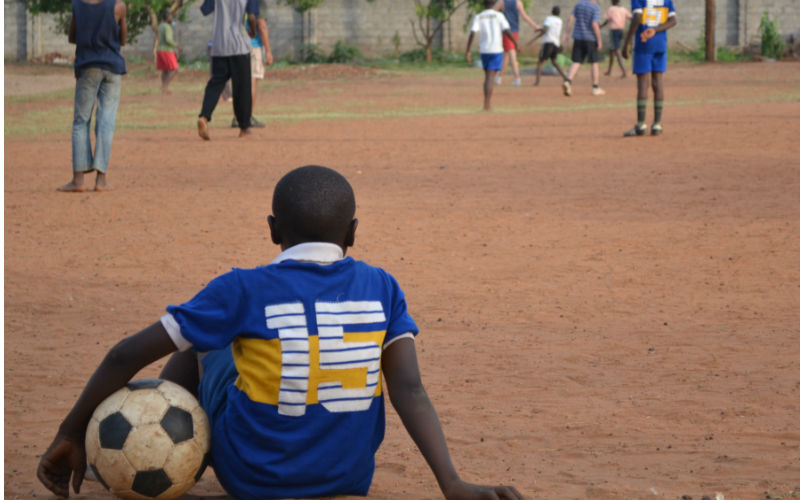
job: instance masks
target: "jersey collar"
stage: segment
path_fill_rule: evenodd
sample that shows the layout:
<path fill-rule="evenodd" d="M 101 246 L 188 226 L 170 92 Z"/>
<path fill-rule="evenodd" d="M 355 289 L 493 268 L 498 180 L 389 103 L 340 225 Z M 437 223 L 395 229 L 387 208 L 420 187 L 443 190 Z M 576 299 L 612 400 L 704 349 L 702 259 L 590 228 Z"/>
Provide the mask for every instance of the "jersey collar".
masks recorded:
<path fill-rule="evenodd" d="M 344 257 L 342 248 L 338 245 L 325 242 L 309 242 L 295 245 L 285 250 L 277 257 L 271 263 L 276 264 L 289 260 L 313 262 L 323 264 L 329 264 L 342 259 Z"/>

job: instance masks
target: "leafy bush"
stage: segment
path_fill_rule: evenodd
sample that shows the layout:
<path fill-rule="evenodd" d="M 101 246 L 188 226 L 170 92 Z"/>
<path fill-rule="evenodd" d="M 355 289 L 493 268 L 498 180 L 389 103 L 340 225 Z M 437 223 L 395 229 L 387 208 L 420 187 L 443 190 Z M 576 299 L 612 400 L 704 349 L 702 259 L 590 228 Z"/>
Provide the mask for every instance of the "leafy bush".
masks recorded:
<path fill-rule="evenodd" d="M 362 56 L 359 50 L 354 46 L 348 45 L 339 40 L 336 43 L 327 59 L 328 62 L 333 63 L 349 63 L 357 59 L 361 59 Z"/>
<path fill-rule="evenodd" d="M 304 44 L 300 46 L 299 55 L 299 62 L 313 64 L 325 63 L 327 59 L 317 44 Z"/>
<path fill-rule="evenodd" d="M 782 37 L 778 31 L 770 17 L 768 12 L 764 10 L 759 27 L 759 32 L 761 36 L 762 48 L 762 55 L 767 58 L 778 59 L 782 58 L 785 46 Z"/>

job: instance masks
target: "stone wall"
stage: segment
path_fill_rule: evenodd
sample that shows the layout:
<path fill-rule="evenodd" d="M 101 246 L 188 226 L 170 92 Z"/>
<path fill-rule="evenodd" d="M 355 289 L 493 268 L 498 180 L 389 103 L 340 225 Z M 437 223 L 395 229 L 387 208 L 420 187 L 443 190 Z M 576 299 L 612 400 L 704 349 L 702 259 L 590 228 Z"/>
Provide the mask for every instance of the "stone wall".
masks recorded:
<path fill-rule="evenodd" d="M 366 56 L 389 56 L 417 48 L 412 23 L 416 23 L 413 0 L 327 0 L 318 8 L 302 16 L 277 0 L 268 0 L 270 40 L 277 59 L 296 58 L 302 43 L 315 43 L 326 54 L 337 41 L 356 46 Z M 767 9 L 781 33 L 788 34 L 800 31 L 800 11 L 797 0 L 716 0 L 716 46 L 740 46 L 759 43 L 758 27 L 762 13 Z M 54 17 L 49 15 L 33 16 L 26 12 L 20 0 L 5 0 L 4 38 L 5 58 L 10 60 L 35 58 L 55 52 L 72 58 L 75 48 L 67 43 L 66 36 L 58 31 Z M 705 25 L 705 2 L 701 0 L 674 0 L 679 24 L 668 33 L 671 46 L 697 47 Z M 212 16 L 202 17 L 198 1 L 188 7 L 186 21 L 177 24 L 176 35 L 188 59 L 204 57 L 211 30 Z M 461 52 L 466 44 L 469 16 L 465 8 L 461 8 L 444 27 L 440 42 L 445 49 Z M 539 24 L 555 4 L 561 5 L 562 17 L 565 21 L 576 0 L 534 0 L 529 14 Z M 134 43 L 124 48 L 125 56 L 152 57 L 153 33 L 146 30 Z M 520 38 L 524 42 L 533 37 L 533 29 L 521 22 Z M 598 0 L 603 11 L 610 5 L 610 0 Z"/>

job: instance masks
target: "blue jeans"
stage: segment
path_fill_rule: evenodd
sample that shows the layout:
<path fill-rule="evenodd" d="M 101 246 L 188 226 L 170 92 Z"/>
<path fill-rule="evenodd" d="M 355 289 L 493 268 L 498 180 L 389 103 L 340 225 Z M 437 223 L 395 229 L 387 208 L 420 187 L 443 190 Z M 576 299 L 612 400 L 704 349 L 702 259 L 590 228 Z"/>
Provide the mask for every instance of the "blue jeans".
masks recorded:
<path fill-rule="evenodd" d="M 121 90 L 121 75 L 99 68 L 88 67 L 78 70 L 75 91 L 72 139 L 72 159 L 74 172 L 89 172 L 96 170 L 103 173 L 107 171 Z M 95 128 L 96 143 L 94 154 L 92 152 L 90 124 L 95 102 L 97 102 L 97 108 Z"/>

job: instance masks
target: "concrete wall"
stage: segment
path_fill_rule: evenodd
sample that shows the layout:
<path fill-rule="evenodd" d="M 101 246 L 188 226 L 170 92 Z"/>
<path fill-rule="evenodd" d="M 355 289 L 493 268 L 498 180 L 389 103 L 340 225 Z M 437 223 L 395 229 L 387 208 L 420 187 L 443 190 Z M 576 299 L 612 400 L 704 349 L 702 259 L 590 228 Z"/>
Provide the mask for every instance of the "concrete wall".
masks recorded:
<path fill-rule="evenodd" d="M 326 0 L 320 7 L 302 16 L 277 0 L 268 0 L 270 39 L 274 55 L 279 59 L 296 57 L 302 43 L 316 43 L 326 54 L 338 40 L 358 47 L 365 56 L 393 55 L 417 48 L 411 22 L 416 22 L 413 0 Z M 740 46 L 759 43 L 758 27 L 763 10 L 769 11 L 780 32 L 786 34 L 800 31 L 800 9 L 797 0 L 716 0 L 716 46 Z M 4 46 L 6 60 L 29 59 L 56 52 L 72 58 L 75 48 L 67 43 L 66 36 L 58 31 L 54 15 L 33 16 L 26 12 L 20 0 L 4 0 Z M 679 22 L 669 33 L 670 44 L 696 48 L 705 23 L 705 2 L 701 0 L 674 0 Z M 188 7 L 186 21 L 178 23 L 175 34 L 187 58 L 192 59 L 205 56 L 213 16 L 203 17 L 199 11 L 199 1 Z M 466 43 L 469 14 L 462 7 L 446 25 L 439 43 L 446 49 L 461 52 Z M 534 0 L 529 14 L 539 24 L 555 5 L 560 4 L 565 21 L 576 0 Z M 148 58 L 152 55 L 153 33 L 146 30 L 133 44 L 124 48 L 124 54 Z M 520 36 L 524 42 L 535 34 L 527 24 L 522 22 Z M 604 12 L 611 0 L 597 0 Z M 400 45 L 395 49 L 395 33 Z"/>

